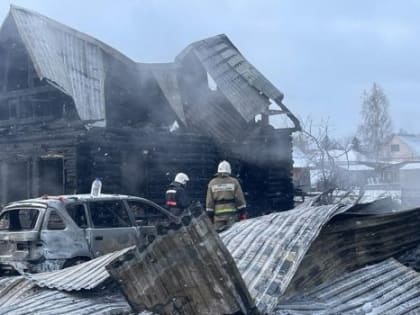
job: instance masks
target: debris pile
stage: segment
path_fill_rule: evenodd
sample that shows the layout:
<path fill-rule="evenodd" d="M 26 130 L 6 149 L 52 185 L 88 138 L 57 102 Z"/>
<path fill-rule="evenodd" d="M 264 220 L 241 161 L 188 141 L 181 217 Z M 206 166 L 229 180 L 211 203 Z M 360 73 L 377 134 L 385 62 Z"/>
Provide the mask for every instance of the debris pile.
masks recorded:
<path fill-rule="evenodd" d="M 145 247 L 138 249 L 133 249 L 118 257 L 115 261 L 108 265 L 107 269 L 113 278 L 117 281 L 128 300 L 134 311 L 150 310 L 159 314 L 230 314 L 237 313 L 252 314 L 255 310 L 254 304 L 231 256 L 217 234 L 211 226 L 206 214 L 200 211 L 191 216 L 187 215 L 182 217 L 182 224 L 165 227 L 160 226 L 158 230 L 158 237 Z"/>
<path fill-rule="evenodd" d="M 131 247 L 64 270 L 39 274 L 29 274 L 0 280 L 0 314 L 25 314 L 30 308 L 41 314 L 55 314 L 58 308 L 62 314 L 79 314 L 82 308 L 85 314 L 119 313 L 164 314 L 258 314 L 291 314 L 374 313 L 397 314 L 406 311 L 420 311 L 420 275 L 405 265 L 413 262 L 401 253 L 415 253 L 420 240 L 418 229 L 420 222 L 420 209 L 377 211 L 376 205 L 336 205 L 318 206 L 303 205 L 293 210 L 269 215 L 237 223 L 219 236 L 214 232 L 205 214 L 198 210 L 182 216 L 179 222 L 157 226 L 158 235 L 142 247 Z M 397 257 L 400 261 L 389 257 Z"/>
<path fill-rule="evenodd" d="M 315 288 L 305 294 L 298 294 L 279 304 L 273 312 L 274 314 L 279 315 L 293 314 L 296 315 L 313 314 L 315 313 L 320 315 L 329 314 L 406 314 L 412 312 L 418 314 L 420 301 L 420 274 L 391 258 L 380 263 L 366 267 L 342 276 L 335 280 L 327 283 Z"/>

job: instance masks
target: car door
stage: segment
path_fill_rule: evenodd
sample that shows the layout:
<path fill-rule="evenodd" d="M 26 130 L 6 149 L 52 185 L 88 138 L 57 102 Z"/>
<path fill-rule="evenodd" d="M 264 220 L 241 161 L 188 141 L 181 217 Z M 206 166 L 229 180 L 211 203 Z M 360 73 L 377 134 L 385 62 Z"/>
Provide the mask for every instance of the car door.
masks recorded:
<path fill-rule="evenodd" d="M 44 255 L 46 259 L 67 259 L 79 256 L 84 256 L 89 255 L 89 249 L 87 240 L 85 238 L 83 230 L 78 228 L 68 217 L 63 216 L 61 212 L 55 208 L 49 207 L 47 210 L 41 232 L 40 238 L 43 245 Z"/>
<path fill-rule="evenodd" d="M 139 235 L 142 241 L 148 235 L 156 236 L 157 232 L 156 227 L 159 224 L 167 224 L 173 221 L 175 217 L 171 216 L 169 212 L 159 206 L 145 200 L 127 200 L 128 206 L 135 220 Z"/>
<path fill-rule="evenodd" d="M 92 251 L 95 257 L 127 247 L 137 244 L 137 230 L 130 218 L 124 203 L 122 200 L 100 200 L 96 201 L 87 202 L 89 211 L 91 223 L 92 223 L 91 227 L 87 229 L 88 237 L 89 237 Z"/>

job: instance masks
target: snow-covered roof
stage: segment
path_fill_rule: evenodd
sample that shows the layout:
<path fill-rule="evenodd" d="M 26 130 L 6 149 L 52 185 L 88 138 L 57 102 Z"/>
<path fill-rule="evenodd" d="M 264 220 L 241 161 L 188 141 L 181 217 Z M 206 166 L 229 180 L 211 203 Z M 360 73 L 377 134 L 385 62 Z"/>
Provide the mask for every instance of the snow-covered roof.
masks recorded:
<path fill-rule="evenodd" d="M 409 163 L 401 167 L 400 170 L 415 170 L 420 169 L 420 162 L 415 162 L 417 163 Z"/>
<path fill-rule="evenodd" d="M 350 171 L 367 171 L 374 170 L 374 168 L 363 164 L 350 164 L 346 166 L 342 165 L 338 166 L 341 168 Z"/>
<path fill-rule="evenodd" d="M 331 150 L 330 149 L 329 154 L 335 159 L 336 163 L 360 162 L 365 162 L 370 160 L 366 157 L 366 156 L 359 152 L 352 149 L 348 151 L 336 149 L 335 150 Z"/>

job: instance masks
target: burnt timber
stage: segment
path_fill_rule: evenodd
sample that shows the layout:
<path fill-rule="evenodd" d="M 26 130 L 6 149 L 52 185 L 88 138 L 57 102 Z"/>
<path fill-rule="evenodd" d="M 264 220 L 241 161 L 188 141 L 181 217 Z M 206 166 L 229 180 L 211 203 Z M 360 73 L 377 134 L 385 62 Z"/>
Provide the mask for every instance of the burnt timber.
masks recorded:
<path fill-rule="evenodd" d="M 283 94 L 243 57 L 239 51 L 225 35 L 219 35 L 191 44 L 175 58 L 174 62 L 159 64 L 146 64 L 133 61 L 113 48 L 89 36 L 32 11 L 12 6 L 0 30 L 0 176 L 0 203 L 47 194 L 51 195 L 88 192 L 92 179 L 100 176 L 103 180 L 103 192 L 141 195 L 162 203 L 164 189 L 178 171 L 185 171 L 191 178 L 190 192 L 193 198 L 203 202 L 207 183 L 214 174 L 220 159 L 228 159 L 232 164 L 234 172 L 242 181 L 251 214 L 289 209 L 293 207 L 293 189 L 291 177 L 292 161 L 291 133 L 301 127 L 296 118 L 282 102 Z M 269 123 L 269 116 L 274 113 L 287 116 L 288 125 L 275 129 Z M 210 88 L 210 81 L 217 87 Z"/>

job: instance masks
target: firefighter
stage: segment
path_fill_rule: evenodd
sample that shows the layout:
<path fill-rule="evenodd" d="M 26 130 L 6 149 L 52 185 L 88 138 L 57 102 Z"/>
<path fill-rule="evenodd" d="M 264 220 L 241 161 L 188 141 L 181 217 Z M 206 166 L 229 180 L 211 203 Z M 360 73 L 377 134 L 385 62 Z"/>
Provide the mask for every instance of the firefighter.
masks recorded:
<path fill-rule="evenodd" d="M 180 215 L 183 211 L 185 209 L 190 206 L 190 199 L 186 191 L 187 182 L 189 181 L 189 177 L 184 173 L 178 173 L 175 177 L 173 182 L 171 183 L 166 191 L 166 205 L 172 213 L 176 215 Z"/>
<path fill-rule="evenodd" d="M 219 163 L 216 177 L 211 180 L 208 185 L 206 200 L 206 210 L 216 230 L 223 230 L 230 227 L 235 222 L 246 219 L 246 201 L 241 187 L 237 179 L 230 176 L 231 172 L 231 167 L 228 161 L 223 161 Z"/>

